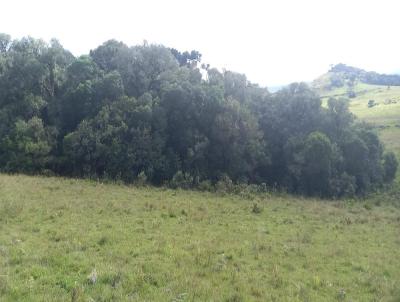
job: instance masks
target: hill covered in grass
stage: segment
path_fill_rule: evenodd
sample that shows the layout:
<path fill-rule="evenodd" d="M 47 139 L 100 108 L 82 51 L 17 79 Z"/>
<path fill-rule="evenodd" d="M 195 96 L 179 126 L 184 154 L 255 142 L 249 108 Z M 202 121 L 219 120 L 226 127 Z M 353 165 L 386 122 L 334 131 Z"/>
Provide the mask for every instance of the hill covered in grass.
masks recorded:
<path fill-rule="evenodd" d="M 322 202 L 317 199 L 304 199 L 274 194 L 243 196 L 143 187 L 130 187 L 82 180 L 0 175 L 0 301 L 7 301 L 397 301 L 400 297 L 398 260 L 400 256 L 399 230 L 400 226 L 400 209 L 380 199 L 353 203 L 348 201 Z"/>
<path fill-rule="evenodd" d="M 384 75 L 373 72 L 368 72 L 361 69 L 341 64 L 333 66 L 330 71 L 316 79 L 312 84 L 313 89 L 321 96 L 325 104 L 330 97 L 343 98 L 347 98 L 349 102 L 349 110 L 361 119 L 373 125 L 379 132 L 381 139 L 388 149 L 392 150 L 400 157 L 400 75 Z"/>
<path fill-rule="evenodd" d="M 352 86 L 355 82 L 359 82 L 371 85 L 392 86 L 400 86 L 400 74 L 380 74 L 376 72 L 372 71 L 366 71 L 362 69 L 356 67 L 350 66 L 341 63 L 333 66 L 331 68 L 327 73 L 314 80 L 313 86 L 321 90 L 330 90 L 346 86 Z"/>

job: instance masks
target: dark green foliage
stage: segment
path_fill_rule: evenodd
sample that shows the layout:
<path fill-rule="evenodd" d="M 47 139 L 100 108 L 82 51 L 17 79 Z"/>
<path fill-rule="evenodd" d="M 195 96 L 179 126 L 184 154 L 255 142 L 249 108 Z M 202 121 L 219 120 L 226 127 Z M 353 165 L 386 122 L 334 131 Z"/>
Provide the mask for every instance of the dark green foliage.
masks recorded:
<path fill-rule="evenodd" d="M 201 57 L 202 55 L 197 51 L 193 50 L 189 53 L 190 52 L 186 51 L 182 53 L 177 50 L 173 48 L 170 50 L 178 62 L 180 66 L 195 67 L 196 67 L 199 62 L 201 61 Z"/>
<path fill-rule="evenodd" d="M 384 155 L 384 162 L 383 166 L 384 170 L 384 179 L 386 182 L 390 182 L 394 180 L 398 166 L 398 162 L 393 152 L 389 152 L 385 154 Z"/>
<path fill-rule="evenodd" d="M 2 33 L 0 33 L 0 53 L 6 53 L 8 49 L 11 42 L 11 37 L 9 35 Z"/>
<path fill-rule="evenodd" d="M 128 181 L 132 181 L 141 171 L 151 171 L 158 168 L 157 165 L 161 158 L 159 142 L 154 140 L 151 134 L 152 111 L 151 106 L 151 99 L 146 101 L 139 102 L 134 99 L 124 98 L 108 106 L 106 106 L 92 119 L 82 121 L 77 130 L 66 135 L 64 139 L 64 149 L 66 160 L 65 166 L 72 168 L 71 172 L 76 175 L 97 176 L 105 176 L 113 178 L 121 178 Z"/>
<path fill-rule="evenodd" d="M 170 186 L 173 188 L 181 188 L 186 189 L 190 188 L 193 184 L 193 178 L 190 174 L 186 173 L 181 172 L 183 171 L 177 171 L 170 182 Z"/>
<path fill-rule="evenodd" d="M 344 79 L 341 78 L 337 73 L 333 73 L 330 79 L 331 83 L 330 82 L 332 88 L 333 87 L 342 87 L 344 84 Z"/>
<path fill-rule="evenodd" d="M 356 96 L 356 95 L 352 88 L 349 88 L 348 91 L 347 96 L 350 98 L 355 98 Z"/>
<path fill-rule="evenodd" d="M 368 103 L 368 108 L 371 108 L 377 105 L 375 101 L 373 100 L 369 100 Z"/>
<path fill-rule="evenodd" d="M 392 153 L 385 154 L 378 138 L 368 125 L 358 123 L 348 109 L 347 101 L 340 99 L 329 99 L 327 108 L 323 108 L 319 97 L 304 83 L 295 83 L 272 95 L 266 89 L 250 83 L 244 75 L 228 71 L 220 72 L 203 63 L 200 71 L 201 54 L 197 51 L 181 52 L 158 45 L 129 46 L 111 39 L 90 52 L 88 56 L 74 57 L 54 39 L 50 44 L 31 38 L 12 41 L 9 36 L 2 34 L 0 38 L 0 170 L 34 173 L 50 171 L 63 175 L 106 178 L 139 183 L 168 184 L 173 187 L 189 188 L 196 187 L 228 193 L 264 190 L 268 186 L 302 194 L 336 197 L 366 193 L 394 179 L 398 164 Z M 346 79 L 337 77 L 335 86 L 347 84 L 350 91 L 359 71 L 346 68 Z"/>
<path fill-rule="evenodd" d="M 33 173 L 34 172 L 43 172 L 49 165 L 51 161 L 51 151 L 54 146 L 54 141 L 55 133 L 54 129 L 45 128 L 41 119 L 37 117 L 34 117 L 26 122 L 22 120 L 18 120 L 15 124 L 8 137 L 3 141 L 2 166 L 5 171 L 21 171 Z"/>
<path fill-rule="evenodd" d="M 309 194 L 316 193 L 323 195 L 329 195 L 329 182 L 332 177 L 332 167 L 334 164 L 333 147 L 329 138 L 324 134 L 320 132 L 314 132 L 309 134 L 305 142 L 305 145 L 303 151 L 304 165 L 302 169 L 302 181 L 305 192 Z"/>

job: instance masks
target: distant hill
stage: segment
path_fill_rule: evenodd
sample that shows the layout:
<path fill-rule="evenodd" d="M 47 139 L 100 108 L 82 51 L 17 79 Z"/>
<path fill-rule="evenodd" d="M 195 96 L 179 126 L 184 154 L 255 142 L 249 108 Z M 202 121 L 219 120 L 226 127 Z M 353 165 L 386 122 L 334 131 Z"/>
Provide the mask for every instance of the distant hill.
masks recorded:
<path fill-rule="evenodd" d="M 344 64 L 340 63 L 340 64 L 335 65 L 325 74 L 319 77 L 313 81 L 312 86 L 320 92 L 333 90 L 339 88 L 347 88 L 349 92 L 349 96 L 352 97 L 352 91 L 355 84 L 360 83 L 368 84 L 373 85 L 396 86 L 400 86 L 400 74 L 380 74 L 376 72 L 372 71 L 366 71 L 362 69 L 356 67 L 348 66 Z"/>
<path fill-rule="evenodd" d="M 320 96 L 325 106 L 330 97 L 343 98 L 349 98 L 349 110 L 362 120 L 367 122 L 376 127 L 380 137 L 384 143 L 386 148 L 395 152 L 400 159 L 400 75 L 393 74 L 389 75 L 366 71 L 362 69 L 341 64 L 337 64 L 326 73 L 314 80 L 311 85 Z"/>

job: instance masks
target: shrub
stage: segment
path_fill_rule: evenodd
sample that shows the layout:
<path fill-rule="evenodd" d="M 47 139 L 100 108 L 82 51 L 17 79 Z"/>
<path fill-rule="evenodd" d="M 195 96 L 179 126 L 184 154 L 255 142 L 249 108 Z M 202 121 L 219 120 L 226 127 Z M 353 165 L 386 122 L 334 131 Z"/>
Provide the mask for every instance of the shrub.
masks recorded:
<path fill-rule="evenodd" d="M 368 103 L 368 108 L 371 108 L 377 105 L 374 100 L 369 100 Z"/>
<path fill-rule="evenodd" d="M 257 214 L 261 213 L 263 210 L 263 208 L 256 202 L 254 202 L 252 206 L 252 213 Z"/>
<path fill-rule="evenodd" d="M 176 189 L 176 188 L 189 189 L 191 186 L 192 188 L 193 181 L 193 177 L 188 173 L 184 173 L 181 171 L 177 171 L 170 182 L 170 187 Z"/>
<path fill-rule="evenodd" d="M 385 154 L 384 155 L 383 163 L 384 169 L 384 176 L 385 182 L 389 183 L 389 182 L 393 181 L 396 175 L 397 170 L 398 166 L 398 162 L 393 152 L 389 152 Z"/>
<path fill-rule="evenodd" d="M 228 175 L 225 174 L 221 176 L 220 180 L 216 183 L 215 187 L 217 192 L 225 194 L 233 192 L 234 186 L 232 181 Z"/>
<path fill-rule="evenodd" d="M 340 177 L 334 178 L 330 181 L 330 186 L 331 196 L 336 197 L 352 197 L 355 195 L 357 186 L 355 177 L 350 175 L 345 172 L 340 175 Z"/>
<path fill-rule="evenodd" d="M 136 179 L 136 184 L 140 186 L 145 186 L 147 183 L 148 179 L 146 173 L 143 171 L 139 173 Z"/>
<path fill-rule="evenodd" d="M 208 191 L 210 192 L 214 190 L 214 186 L 212 184 L 210 180 L 204 180 L 198 183 L 197 188 L 201 191 Z"/>
<path fill-rule="evenodd" d="M 353 91 L 348 91 L 348 97 L 351 98 L 355 98 L 356 97 L 356 93 Z"/>

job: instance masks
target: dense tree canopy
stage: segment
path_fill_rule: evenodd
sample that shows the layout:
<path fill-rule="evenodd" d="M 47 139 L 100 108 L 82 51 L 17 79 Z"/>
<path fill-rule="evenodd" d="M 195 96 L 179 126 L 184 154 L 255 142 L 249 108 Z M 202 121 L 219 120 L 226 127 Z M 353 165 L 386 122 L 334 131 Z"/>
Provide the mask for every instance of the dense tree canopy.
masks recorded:
<path fill-rule="evenodd" d="M 330 99 L 326 108 L 321 105 L 320 99 L 305 83 L 295 83 L 272 95 L 266 89 L 250 83 L 244 75 L 228 71 L 221 72 L 204 64 L 200 67 L 201 55 L 198 51 L 182 52 L 159 45 L 144 45 L 129 47 L 121 42 L 109 40 L 85 56 L 75 57 L 55 40 L 48 43 L 31 38 L 12 41 L 8 35 L 0 34 L 0 170 L 8 172 L 42 173 L 51 171 L 58 174 L 85 177 L 103 177 L 133 182 L 139 176 L 154 184 L 161 184 L 180 179 L 193 187 L 203 181 L 216 182 L 221 179 L 280 187 L 296 193 L 324 196 L 339 196 L 365 193 L 392 181 L 398 168 L 394 154 L 386 153 L 375 132 L 367 125 L 360 122 L 350 113 L 345 99 Z"/>

